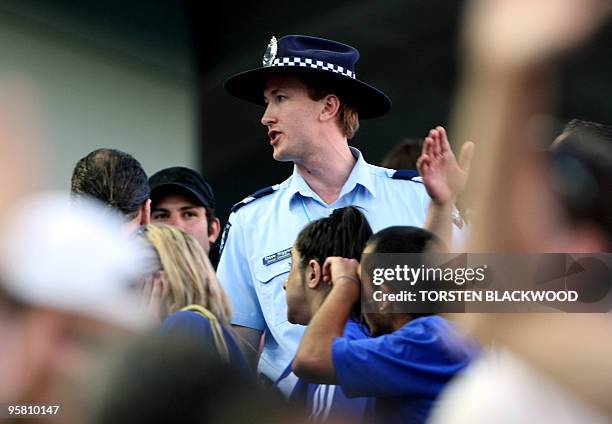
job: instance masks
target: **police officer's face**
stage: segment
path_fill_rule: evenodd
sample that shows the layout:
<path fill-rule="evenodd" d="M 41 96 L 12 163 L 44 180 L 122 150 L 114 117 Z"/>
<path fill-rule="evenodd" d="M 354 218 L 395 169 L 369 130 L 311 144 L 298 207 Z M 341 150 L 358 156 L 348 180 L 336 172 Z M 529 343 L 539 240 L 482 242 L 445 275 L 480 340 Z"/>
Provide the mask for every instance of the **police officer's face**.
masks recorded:
<path fill-rule="evenodd" d="M 306 85 L 296 77 L 283 76 L 270 78 L 267 82 L 264 92 L 264 99 L 267 106 L 260 122 L 267 127 L 270 144 L 274 148 L 273 157 L 279 161 L 291 161 L 299 163 L 314 152 L 314 142 L 317 138 L 317 126 L 322 108 L 322 102 L 310 99 Z"/>

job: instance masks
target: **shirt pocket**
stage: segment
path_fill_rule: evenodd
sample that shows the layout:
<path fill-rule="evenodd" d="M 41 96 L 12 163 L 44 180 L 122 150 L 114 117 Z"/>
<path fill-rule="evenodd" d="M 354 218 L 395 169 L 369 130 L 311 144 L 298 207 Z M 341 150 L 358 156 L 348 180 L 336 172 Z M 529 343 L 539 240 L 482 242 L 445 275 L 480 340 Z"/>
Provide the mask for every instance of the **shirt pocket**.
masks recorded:
<path fill-rule="evenodd" d="M 255 280 L 256 290 L 259 294 L 262 312 L 269 327 L 273 327 L 287 320 L 287 308 L 285 291 L 283 287 L 291 267 L 291 260 L 288 258 L 272 264 L 264 265 L 260 256 L 255 262 L 253 273 Z"/>

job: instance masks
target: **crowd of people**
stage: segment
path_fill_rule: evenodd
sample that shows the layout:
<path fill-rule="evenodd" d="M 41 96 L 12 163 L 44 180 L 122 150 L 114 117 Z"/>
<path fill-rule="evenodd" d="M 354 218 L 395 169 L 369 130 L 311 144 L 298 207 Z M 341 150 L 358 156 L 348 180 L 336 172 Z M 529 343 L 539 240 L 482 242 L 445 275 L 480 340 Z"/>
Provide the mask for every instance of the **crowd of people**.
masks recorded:
<path fill-rule="evenodd" d="M 217 216 L 214 190 L 198 171 L 174 163 L 148 177 L 138 159 L 117 149 L 101 148 L 76 161 L 69 194 L 33 193 L 25 180 L 0 190 L 1 209 L 0 252 L 0 399 L 0 419 L 79 423 L 143 422 L 290 423 L 608 422 L 612 413 L 610 320 L 606 314 L 453 314 L 398 312 L 386 301 L 363 307 L 373 288 L 366 255 L 460 252 L 609 252 L 612 247 L 612 126 L 573 118 L 558 137 L 533 123 L 535 117 L 551 112 L 554 64 L 585 42 L 611 12 L 609 4 L 596 0 L 473 0 L 466 6 L 462 44 L 464 67 L 449 135 L 443 126 L 432 128 L 422 140 L 401 145 L 384 162 L 409 168 L 396 169 L 371 165 L 350 142 L 363 120 L 384 116 L 392 107 L 388 95 L 356 77 L 357 48 L 321 37 L 290 35 L 268 41 L 262 66 L 234 75 L 224 83 L 229 95 L 265 107 L 261 118 L 276 160 L 294 163 L 293 173 L 283 182 L 257 191 L 234 205 L 224 227 Z M 18 121 L 0 130 L 1 175 L 8 181 L 25 156 L 18 146 L 22 133 L 13 130 Z M 0 116 L 9 117 L 10 108 L 0 100 Z M 55 413 L 40 406 L 59 406 Z"/>

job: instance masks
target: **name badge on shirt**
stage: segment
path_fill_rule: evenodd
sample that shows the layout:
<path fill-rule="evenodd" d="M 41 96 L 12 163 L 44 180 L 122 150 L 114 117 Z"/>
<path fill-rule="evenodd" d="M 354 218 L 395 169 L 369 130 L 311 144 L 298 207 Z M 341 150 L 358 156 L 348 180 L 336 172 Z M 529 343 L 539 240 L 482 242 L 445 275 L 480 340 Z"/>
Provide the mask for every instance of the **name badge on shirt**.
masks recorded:
<path fill-rule="evenodd" d="M 263 257 L 262 262 L 263 260 L 263 265 L 268 266 L 275 263 L 291 257 L 291 247 L 285 249 L 267 256 Z"/>

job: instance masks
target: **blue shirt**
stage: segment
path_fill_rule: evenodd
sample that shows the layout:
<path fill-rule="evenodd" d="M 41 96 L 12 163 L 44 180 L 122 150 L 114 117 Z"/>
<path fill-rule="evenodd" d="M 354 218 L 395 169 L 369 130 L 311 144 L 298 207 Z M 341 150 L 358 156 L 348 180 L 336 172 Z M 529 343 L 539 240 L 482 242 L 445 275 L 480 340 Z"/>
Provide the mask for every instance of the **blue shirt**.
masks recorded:
<path fill-rule="evenodd" d="M 375 399 L 362 397 L 356 398 L 348 398 L 344 393 L 341 387 L 336 385 L 310 384 L 297 377 L 292 371 L 292 363 L 290 363 L 275 385 L 282 393 L 291 392 L 288 396 L 289 401 L 305 408 L 310 420 L 317 421 L 333 420 L 336 418 L 343 422 L 362 422 L 368 405 Z M 344 337 L 349 340 L 357 340 L 369 337 L 366 329 L 353 320 L 348 320 L 344 330 Z"/>
<path fill-rule="evenodd" d="M 265 332 L 265 343 L 258 367 L 259 371 L 271 380 L 276 381 L 295 355 L 305 327 L 287 322 L 287 307 L 283 286 L 290 268 L 290 250 L 301 229 L 311 221 L 328 216 L 334 209 L 353 205 L 361 208 L 375 232 L 392 225 L 409 225 L 422 227 L 425 221 L 429 199 L 422 183 L 409 180 L 393 179 L 394 170 L 379 167 L 367 164 L 358 149 L 350 148 L 357 161 L 338 198 L 333 204 L 328 205 L 311 189 L 295 167 L 292 175 L 286 180 L 273 188 L 269 194 L 247 203 L 230 215 L 223 239 L 223 248 L 217 272 L 218 277 L 229 297 L 232 307 L 234 324 L 260 330 Z"/>
<path fill-rule="evenodd" d="M 374 338 L 351 340 L 345 337 L 336 338 L 332 345 L 332 353 L 337 379 L 345 394 L 350 397 L 359 397 L 368 396 L 376 398 L 374 413 L 377 422 L 394 423 L 424 423 L 437 398 L 448 381 L 465 368 L 478 352 L 476 345 L 460 336 L 450 322 L 436 315 L 419 318 L 411 321 L 398 330 L 390 334 Z"/>
<path fill-rule="evenodd" d="M 162 324 L 160 331 L 163 334 L 178 335 L 186 337 L 195 343 L 210 348 L 211 352 L 216 352 L 213 333 L 211 325 L 208 319 L 200 314 L 192 311 L 179 311 L 167 317 Z M 249 368 L 237 342 L 233 335 L 231 330 L 221 325 L 224 339 L 228 349 L 230 362 L 233 366 L 246 374 L 249 374 Z"/>

